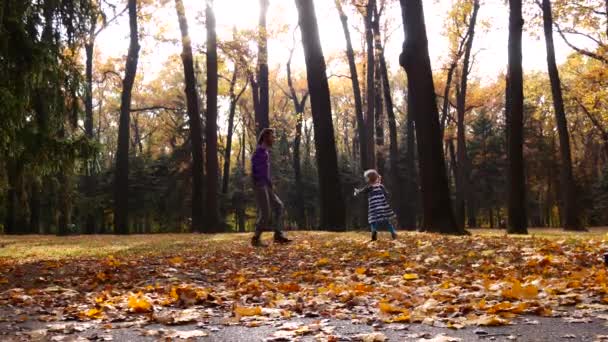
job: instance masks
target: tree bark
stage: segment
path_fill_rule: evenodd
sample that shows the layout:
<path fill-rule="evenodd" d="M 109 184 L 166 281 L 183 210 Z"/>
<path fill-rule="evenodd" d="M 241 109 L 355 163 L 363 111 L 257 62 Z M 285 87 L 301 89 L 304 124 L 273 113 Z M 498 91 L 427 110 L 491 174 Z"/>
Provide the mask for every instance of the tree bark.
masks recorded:
<path fill-rule="evenodd" d="M 185 90 L 187 101 L 187 110 L 189 120 L 192 162 L 192 185 L 191 232 L 202 232 L 204 228 L 203 207 L 203 154 L 202 131 L 199 103 L 199 98 L 193 60 L 190 36 L 188 30 L 188 25 L 184 7 L 182 0 L 175 0 L 176 10 L 181 32 L 182 42 L 182 52 L 181 56 L 184 70 Z"/>
<path fill-rule="evenodd" d="M 508 232 L 514 234 L 527 234 L 527 222 L 524 167 L 523 154 L 523 76 L 522 65 L 522 30 L 524 22 L 522 16 L 522 0 L 509 0 L 510 13 L 509 24 L 507 88 L 507 107 L 508 167 Z"/>
<path fill-rule="evenodd" d="M 468 39 L 466 45 L 461 74 L 460 85 L 457 101 L 457 152 L 458 174 L 456 180 L 456 199 L 455 203 L 456 215 L 456 220 L 460 227 L 464 227 L 465 223 L 465 202 L 469 195 L 469 161 L 466 148 L 465 117 L 465 109 L 469 69 L 471 52 L 474 39 L 476 21 L 479 8 L 479 1 L 475 0 L 472 13 L 470 18 L 468 30 Z"/>
<path fill-rule="evenodd" d="M 206 97 L 207 103 L 205 132 L 206 130 L 206 164 L 207 178 L 206 191 L 207 189 L 206 203 L 207 215 L 206 220 L 208 232 L 217 232 L 221 231 L 219 216 L 218 189 L 219 166 L 217 152 L 217 115 L 218 73 L 216 25 L 214 13 L 209 2 L 206 7 L 207 50 L 207 80 Z"/>
<path fill-rule="evenodd" d="M 348 22 L 348 18 L 344 12 L 340 0 L 335 0 L 336 6 L 339 12 L 340 18 L 346 41 L 346 53 L 349 66 L 355 104 L 355 109 L 359 139 L 360 165 L 361 169 L 363 170 L 367 169 L 367 163 L 368 159 L 367 152 L 367 133 L 363 111 L 362 99 L 357 68 L 354 55 Z"/>
<path fill-rule="evenodd" d="M 405 181 L 404 192 L 408 196 L 402 196 L 401 201 L 405 211 L 402 215 L 403 227 L 408 230 L 415 230 L 417 227 L 417 222 L 418 196 L 419 196 L 417 175 L 416 168 L 416 147 L 415 126 L 413 114 L 413 110 L 411 107 L 411 100 L 408 93 L 408 104 L 406 130 L 406 158 L 405 165 L 406 179 Z"/>
<path fill-rule="evenodd" d="M 573 175 L 568 126 L 563 101 L 560 77 L 557 65 L 555 59 L 555 51 L 553 37 L 553 25 L 552 12 L 550 0 L 542 0 L 543 20 L 544 33 L 547 52 L 548 73 L 550 78 L 555 117 L 559 136 L 560 146 L 561 168 L 561 186 L 562 208 L 561 212 L 562 216 L 562 221 L 566 230 L 585 230 L 581 223 L 576 204 L 577 200 L 576 183 Z"/>
<path fill-rule="evenodd" d="M 41 193 L 40 184 L 38 180 L 34 179 L 30 187 L 30 199 L 29 204 L 30 212 L 29 229 L 29 233 L 34 234 L 39 234 L 41 225 Z"/>
<path fill-rule="evenodd" d="M 402 186 L 402 179 L 399 167 L 399 160 L 398 139 L 396 121 L 393 104 L 387 67 L 383 48 L 379 54 L 380 64 L 380 69 L 382 77 L 382 87 L 384 95 L 384 99 L 386 106 L 387 116 L 389 128 L 389 160 L 390 170 L 391 188 L 394 189 L 392 202 L 395 206 L 396 212 L 400 226 L 405 226 L 408 222 L 404 219 L 403 214 L 405 210 L 403 206 L 402 196 L 401 192 L 397 190 Z"/>
<path fill-rule="evenodd" d="M 450 65 L 447 76 L 446 83 L 444 89 L 443 103 L 442 110 L 440 129 L 441 129 L 441 136 L 443 139 L 447 119 L 449 111 L 450 102 L 449 100 L 451 84 L 452 84 L 453 75 L 457 65 L 457 61 L 453 61 Z"/>
<path fill-rule="evenodd" d="M 269 0 L 260 0 L 260 8 L 258 30 L 258 55 L 257 80 L 252 80 L 252 88 L 254 101 L 255 121 L 257 135 L 263 129 L 269 127 L 269 92 L 268 69 L 268 57 L 267 44 L 268 38 L 266 20 L 269 3 Z"/>
<path fill-rule="evenodd" d="M 131 94 L 135 79 L 140 48 L 138 40 L 137 13 L 137 0 L 128 0 L 128 6 L 130 33 L 130 42 L 125 69 L 121 98 L 121 103 L 119 125 L 119 133 L 116 157 L 116 165 L 114 185 L 114 229 L 116 234 L 129 234 L 129 210 L 128 205 L 129 193 L 128 189 L 129 185 L 129 143 Z"/>
<path fill-rule="evenodd" d="M 377 167 L 376 161 L 374 135 L 375 131 L 375 103 L 376 99 L 375 92 L 375 75 L 374 73 L 375 69 L 373 25 L 373 14 L 375 7 L 375 0 L 368 0 L 368 3 L 366 7 L 366 14 L 364 19 L 365 23 L 365 38 L 367 49 L 367 83 L 366 88 L 367 92 L 366 135 L 367 139 L 365 143 L 367 150 L 367 156 L 368 158 L 365 169 L 372 169 Z"/>
<path fill-rule="evenodd" d="M 224 163 L 222 191 L 224 195 L 228 193 L 229 188 L 230 174 L 231 156 L 234 125 L 234 118 L 235 116 L 237 103 L 247 87 L 247 84 L 240 90 L 238 94 L 235 91 L 236 84 L 238 77 L 238 68 L 236 64 L 231 81 L 229 91 L 230 97 L 229 114 L 227 138 L 226 147 L 224 155 Z"/>
<path fill-rule="evenodd" d="M 297 209 L 296 220 L 298 227 L 303 228 L 306 226 L 306 215 L 303 196 L 304 189 L 302 177 L 301 162 L 301 147 L 302 129 L 305 106 L 309 93 L 307 91 L 300 101 L 293 85 L 291 66 L 293 49 L 291 49 L 289 58 L 286 65 L 288 86 L 290 91 L 289 95 L 293 103 L 296 116 L 296 129 L 293 147 L 293 164 L 296 187 L 296 205 Z"/>
<path fill-rule="evenodd" d="M 95 36 L 97 17 L 97 12 L 91 17 L 91 26 L 89 32 L 89 38 L 85 45 L 86 65 L 85 79 L 86 77 L 85 90 L 85 119 L 84 121 L 85 135 L 90 142 L 94 141 L 93 118 L 93 100 L 92 96 L 93 90 L 93 81 L 92 77 L 93 69 L 93 63 Z M 96 184 L 95 183 L 95 170 L 94 166 L 95 160 L 95 156 L 92 160 L 87 160 L 85 163 L 86 170 L 85 179 L 85 194 L 89 201 L 93 201 Z M 87 234 L 92 234 L 96 232 L 96 222 L 94 213 L 92 209 L 87 208 L 84 231 Z"/>
<path fill-rule="evenodd" d="M 332 120 L 330 96 L 326 72 L 326 66 L 320 42 L 319 34 L 313 0 L 296 0 L 302 36 L 302 42 L 305 56 L 308 84 L 311 102 L 319 180 L 320 200 L 320 226 L 325 229 L 334 230 L 343 230 L 345 226 L 345 209 L 338 168 L 335 138 Z"/>
<path fill-rule="evenodd" d="M 400 56 L 400 64 L 408 74 L 408 95 L 411 100 L 411 109 L 415 116 L 416 128 L 416 135 L 418 142 L 419 164 L 422 188 L 424 215 L 423 220 L 423 229 L 428 231 L 455 234 L 465 234 L 465 231 L 456 224 L 453 215 L 440 133 L 439 120 L 429 55 L 423 9 L 421 0 L 400 0 L 406 40 L 403 44 L 403 50 Z"/>

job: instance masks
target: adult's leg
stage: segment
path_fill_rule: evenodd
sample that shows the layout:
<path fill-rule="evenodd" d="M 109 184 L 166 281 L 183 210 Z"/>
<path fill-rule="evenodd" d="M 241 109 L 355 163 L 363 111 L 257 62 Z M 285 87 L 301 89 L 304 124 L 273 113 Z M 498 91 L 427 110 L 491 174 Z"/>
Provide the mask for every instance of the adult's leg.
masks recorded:
<path fill-rule="evenodd" d="M 274 191 L 270 190 L 269 193 L 269 200 L 274 216 L 274 222 L 273 220 L 274 227 L 274 231 L 276 235 L 281 235 L 283 229 L 284 223 L 283 218 L 284 220 L 284 204 L 276 194 Z"/>
<path fill-rule="evenodd" d="M 269 192 L 267 186 L 256 186 L 254 192 L 255 190 L 255 197 L 256 203 L 258 210 L 255 231 L 254 239 L 259 239 L 260 236 L 264 229 L 268 227 L 270 216 L 270 209 Z"/>

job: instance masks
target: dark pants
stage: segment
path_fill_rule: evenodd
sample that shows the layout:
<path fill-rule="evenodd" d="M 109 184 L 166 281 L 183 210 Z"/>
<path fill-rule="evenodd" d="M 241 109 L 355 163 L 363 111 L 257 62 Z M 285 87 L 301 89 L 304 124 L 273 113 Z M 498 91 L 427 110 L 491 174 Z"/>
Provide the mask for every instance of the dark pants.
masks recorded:
<path fill-rule="evenodd" d="M 272 189 L 267 186 L 255 186 L 255 197 L 258 210 L 255 234 L 256 236 L 260 236 L 263 231 L 268 229 L 272 222 L 275 234 L 280 234 L 283 227 L 283 215 L 284 207 L 283 203 Z M 271 213 L 275 217 L 272 221 Z"/>

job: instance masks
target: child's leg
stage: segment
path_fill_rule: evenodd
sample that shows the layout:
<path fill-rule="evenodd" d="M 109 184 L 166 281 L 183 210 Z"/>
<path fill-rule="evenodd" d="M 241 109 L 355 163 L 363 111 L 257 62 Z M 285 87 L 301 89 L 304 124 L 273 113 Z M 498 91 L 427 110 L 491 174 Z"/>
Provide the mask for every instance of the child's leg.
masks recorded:
<path fill-rule="evenodd" d="M 372 241 L 376 241 L 377 237 L 377 233 L 378 223 L 376 222 L 370 224 L 371 230 L 371 239 Z"/>
<path fill-rule="evenodd" d="M 387 221 L 387 225 L 389 230 L 391 234 L 391 236 L 394 240 L 397 236 L 397 234 L 395 229 L 393 225 L 390 221 Z"/>

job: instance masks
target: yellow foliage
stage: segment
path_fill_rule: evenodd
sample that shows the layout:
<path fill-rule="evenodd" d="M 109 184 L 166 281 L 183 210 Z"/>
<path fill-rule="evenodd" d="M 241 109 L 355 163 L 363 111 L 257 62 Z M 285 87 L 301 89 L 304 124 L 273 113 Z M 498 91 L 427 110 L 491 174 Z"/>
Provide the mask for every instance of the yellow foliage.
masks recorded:
<path fill-rule="evenodd" d="M 397 307 L 391 304 L 384 302 L 380 302 L 379 304 L 379 308 L 381 312 L 389 314 L 406 313 L 407 313 L 407 310 L 402 308 Z"/>
<path fill-rule="evenodd" d="M 244 307 L 236 306 L 234 310 L 234 312 L 235 316 L 240 317 L 253 316 L 257 316 L 262 315 L 262 308 L 260 307 Z"/>
<path fill-rule="evenodd" d="M 418 275 L 413 273 L 408 273 L 403 275 L 403 279 L 408 280 L 414 280 L 419 279 Z"/>
<path fill-rule="evenodd" d="M 84 311 L 84 316 L 85 316 L 92 319 L 101 319 L 103 316 L 103 312 L 100 310 L 96 308 L 92 308 L 94 309 L 90 309 L 85 312 Z"/>
<path fill-rule="evenodd" d="M 365 274 L 367 270 L 365 269 L 367 268 L 359 267 L 361 268 L 357 268 L 355 271 L 355 273 L 361 275 Z"/>
<path fill-rule="evenodd" d="M 476 320 L 476 324 L 482 326 L 501 326 L 509 324 L 509 321 L 506 320 L 499 317 L 495 315 L 491 315 L 487 316 L 483 316 L 479 318 Z"/>
<path fill-rule="evenodd" d="M 317 261 L 316 266 L 321 267 L 328 265 L 330 262 L 331 261 L 327 258 L 322 258 Z"/>
<path fill-rule="evenodd" d="M 131 311 L 137 313 L 141 313 L 148 312 L 152 311 L 153 306 L 149 299 L 144 296 L 140 291 L 137 295 L 130 295 L 128 299 L 128 306 Z"/>
<path fill-rule="evenodd" d="M 169 260 L 170 263 L 176 265 L 176 264 L 180 264 L 184 263 L 184 259 L 181 257 L 177 256 L 170 259 Z"/>

